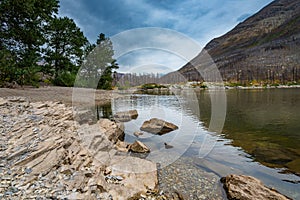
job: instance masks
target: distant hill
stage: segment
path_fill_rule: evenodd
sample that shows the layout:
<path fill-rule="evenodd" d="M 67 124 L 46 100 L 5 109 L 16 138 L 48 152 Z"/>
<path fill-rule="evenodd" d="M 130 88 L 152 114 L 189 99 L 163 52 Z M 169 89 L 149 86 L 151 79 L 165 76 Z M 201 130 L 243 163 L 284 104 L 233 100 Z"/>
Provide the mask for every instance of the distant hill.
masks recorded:
<path fill-rule="evenodd" d="M 257 13 L 236 26 L 236 27 L 224 35 L 209 42 L 204 48 L 209 54 L 221 73 L 223 80 L 227 81 L 245 83 L 253 81 L 262 81 L 270 83 L 285 83 L 300 80 L 300 0 L 275 0 Z M 201 53 L 177 71 L 189 80 L 202 80 L 197 70 L 207 67 L 212 64 L 203 59 L 204 50 Z M 171 76 L 178 73 L 172 73 L 166 76 Z"/>

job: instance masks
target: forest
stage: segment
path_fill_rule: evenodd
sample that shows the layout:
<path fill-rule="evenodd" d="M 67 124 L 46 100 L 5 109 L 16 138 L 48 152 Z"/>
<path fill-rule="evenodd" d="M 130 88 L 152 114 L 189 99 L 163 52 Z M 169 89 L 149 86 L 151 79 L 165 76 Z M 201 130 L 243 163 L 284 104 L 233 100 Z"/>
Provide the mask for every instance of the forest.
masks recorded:
<path fill-rule="evenodd" d="M 59 0 L 1 0 L 0 5 L 0 86 L 5 87 L 12 87 L 15 85 L 31 85 L 37 87 L 41 85 L 73 86 L 79 71 L 81 76 L 76 83 L 77 86 L 84 87 L 92 87 L 102 89 L 112 89 L 112 76 L 113 70 L 118 68 L 118 64 L 113 58 L 113 48 L 110 39 L 100 32 L 96 43 L 90 43 L 87 38 L 74 20 L 68 17 L 62 17 L 58 15 L 59 7 Z M 98 58 L 101 53 L 101 59 Z"/>

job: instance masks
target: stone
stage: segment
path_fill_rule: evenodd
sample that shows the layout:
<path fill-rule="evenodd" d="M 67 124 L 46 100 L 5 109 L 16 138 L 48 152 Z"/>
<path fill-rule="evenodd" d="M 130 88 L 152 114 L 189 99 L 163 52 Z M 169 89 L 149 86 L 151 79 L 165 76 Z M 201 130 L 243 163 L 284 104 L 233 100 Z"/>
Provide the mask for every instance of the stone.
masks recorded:
<path fill-rule="evenodd" d="M 118 123 L 111 121 L 108 119 L 101 119 L 96 123 L 99 125 L 101 133 L 105 134 L 107 136 L 108 140 L 113 141 L 111 142 L 115 143 L 119 140 L 123 141 L 125 137 L 124 128 L 124 124 L 120 123 Z"/>
<path fill-rule="evenodd" d="M 85 187 L 87 183 L 87 179 L 85 178 L 84 174 L 80 172 L 76 172 L 73 177 L 71 181 L 66 182 L 67 188 L 68 190 L 77 189 L 77 191 L 80 190 L 84 190 Z"/>
<path fill-rule="evenodd" d="M 7 100 L 2 98 L 0 98 L 0 106 L 3 106 L 7 104 Z"/>
<path fill-rule="evenodd" d="M 173 146 L 169 144 L 165 143 L 164 142 L 165 148 L 165 149 L 169 149 L 173 148 Z"/>
<path fill-rule="evenodd" d="M 24 97 L 19 97 L 21 96 L 17 97 L 15 96 L 13 97 L 8 97 L 7 99 L 9 102 L 20 103 L 26 102 L 26 98 Z"/>
<path fill-rule="evenodd" d="M 138 137 L 142 135 L 143 135 L 143 133 L 138 131 L 136 131 L 132 134 L 137 137 Z"/>
<path fill-rule="evenodd" d="M 71 175 L 72 173 L 72 169 L 69 168 L 71 167 L 64 165 L 63 165 L 60 170 L 60 173 L 68 175 Z"/>
<path fill-rule="evenodd" d="M 111 173 L 112 171 L 113 170 L 109 167 L 106 167 L 104 173 L 104 175 L 107 175 Z"/>
<path fill-rule="evenodd" d="M 84 172 L 85 177 L 91 178 L 93 176 L 93 172 L 89 170 Z"/>
<path fill-rule="evenodd" d="M 118 140 L 116 144 L 115 145 L 116 149 L 119 151 L 124 152 L 128 152 L 129 148 L 128 149 L 129 146 L 130 145 L 125 142 Z"/>
<path fill-rule="evenodd" d="M 251 199 L 260 200 L 287 200 L 291 198 L 289 198 L 281 194 L 275 190 L 267 187 L 259 180 L 255 178 L 250 176 L 240 175 L 229 175 L 220 179 L 226 192 L 229 200 L 253 200 Z"/>
<path fill-rule="evenodd" d="M 140 130 L 148 132 L 155 134 L 162 135 L 172 131 L 178 129 L 178 126 L 175 125 L 169 122 L 167 122 L 163 120 L 155 118 L 153 118 L 149 120 L 144 122 L 140 129 Z"/>
<path fill-rule="evenodd" d="M 76 121 L 80 123 L 78 124 L 83 124 L 85 123 L 92 124 L 96 122 L 96 118 L 94 112 L 93 114 L 92 110 L 79 110 L 81 111 L 77 111 L 74 118 L 75 118 Z"/>
<path fill-rule="evenodd" d="M 114 120 L 118 122 L 127 122 L 133 119 L 136 119 L 138 117 L 138 113 L 137 110 L 128 110 L 130 111 L 117 112 L 114 116 Z"/>
<path fill-rule="evenodd" d="M 128 155 L 122 156 L 118 155 L 117 146 L 127 151 L 130 145 L 123 141 L 124 137 L 124 125 L 107 119 L 101 119 L 96 124 L 84 123 L 80 124 L 72 118 L 73 108 L 58 102 L 37 102 L 33 103 L 28 107 L 24 107 L 24 101 L 20 98 L 14 98 L 10 101 L 0 98 L 0 102 L 4 102 L 0 108 L 3 123 L 0 126 L 0 130 L 4 140 L 0 144 L 1 151 L 0 154 L 2 167 L 0 174 L 0 193 L 13 192 L 11 197 L 21 196 L 25 199 L 38 199 L 42 197 L 57 199 L 63 199 L 72 194 L 76 194 L 73 199 L 98 199 L 102 194 L 110 199 L 127 199 L 132 195 L 131 191 L 135 193 L 141 191 L 146 191 L 148 187 L 153 188 L 157 186 L 157 177 L 156 164 L 139 158 L 128 158 Z M 112 184 L 108 183 L 105 179 L 105 176 L 111 177 Z M 88 120 L 88 116 L 82 118 Z"/>
<path fill-rule="evenodd" d="M 147 160 L 134 157 L 119 156 L 115 156 L 111 162 L 111 167 L 112 171 L 110 175 L 113 176 L 120 176 L 124 179 L 120 182 L 129 190 L 125 191 L 121 191 L 117 192 L 113 190 L 113 191 L 108 190 L 114 199 L 118 199 L 121 195 L 125 199 L 127 199 L 139 192 L 147 192 L 149 189 L 152 190 L 156 188 L 158 183 L 157 176 L 157 169 L 156 164 L 152 162 Z M 115 185 L 116 188 L 119 185 Z"/>
<path fill-rule="evenodd" d="M 135 141 L 133 144 L 129 145 L 129 150 L 133 152 L 140 153 L 149 153 L 150 151 L 150 150 L 146 145 L 139 141 Z"/>

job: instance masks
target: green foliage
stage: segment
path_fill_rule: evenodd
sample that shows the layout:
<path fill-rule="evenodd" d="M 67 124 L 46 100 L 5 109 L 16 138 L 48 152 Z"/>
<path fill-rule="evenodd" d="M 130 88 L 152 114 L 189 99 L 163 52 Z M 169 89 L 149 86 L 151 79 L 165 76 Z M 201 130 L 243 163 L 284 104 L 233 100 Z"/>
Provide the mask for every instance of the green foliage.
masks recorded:
<path fill-rule="evenodd" d="M 278 83 L 273 83 L 269 85 L 275 87 L 277 87 L 281 85 Z"/>
<path fill-rule="evenodd" d="M 15 57 L 7 50 L 0 50 L 0 83 L 1 85 L 5 83 L 3 82 L 12 82 L 15 78 L 15 62 L 14 64 Z"/>
<path fill-rule="evenodd" d="M 232 87 L 245 86 L 241 83 L 237 82 L 226 82 L 225 86 Z"/>
<path fill-rule="evenodd" d="M 74 84 L 76 77 L 76 75 L 78 74 L 74 73 L 68 71 L 64 71 L 60 73 L 59 73 L 53 81 L 53 85 L 54 84 L 58 86 L 73 87 L 74 85 Z"/>
<path fill-rule="evenodd" d="M 84 70 L 79 73 L 85 74 L 83 80 L 78 80 L 78 84 L 83 87 L 95 87 L 103 89 L 111 89 L 113 86 L 113 70 L 118 68 L 116 61 L 112 58 L 113 54 L 112 42 L 101 32 L 95 44 L 91 45 L 73 19 L 66 17 L 61 18 L 57 16 L 59 5 L 59 0 L 1 0 L 0 5 L 0 85 L 6 82 L 16 82 L 21 85 L 31 85 L 38 86 L 40 79 L 39 75 L 41 72 L 49 77 L 48 82 L 51 80 L 55 85 L 66 86 L 73 86 L 79 68 L 82 64 Z M 82 62 L 86 56 L 87 58 L 85 63 Z"/>
<path fill-rule="evenodd" d="M 104 72 L 101 74 L 100 79 L 98 83 L 97 89 L 98 88 L 99 89 L 111 90 L 113 86 L 112 83 L 113 83 L 113 79 L 114 79 L 112 70 L 114 69 L 118 69 L 119 68 L 117 62 L 116 64 L 116 60 L 114 60 L 109 66 L 105 68 Z"/>
<path fill-rule="evenodd" d="M 75 22 L 71 19 L 66 17 L 62 18 L 57 18 L 55 17 L 47 27 L 47 42 L 46 55 L 45 59 L 47 62 L 47 66 L 43 70 L 47 73 L 54 74 L 54 79 L 57 79 L 59 75 L 65 71 L 74 71 L 78 70 L 78 66 L 82 63 L 84 52 L 84 46 L 87 45 L 88 41 L 80 29 L 76 26 Z"/>
<path fill-rule="evenodd" d="M 206 84 L 202 82 L 200 83 L 194 83 L 190 85 L 194 88 L 198 88 L 207 89 L 208 88 Z"/>
<path fill-rule="evenodd" d="M 166 86 L 154 83 L 148 83 L 143 85 L 142 84 L 141 89 L 148 89 L 163 88 L 168 88 Z"/>
<path fill-rule="evenodd" d="M 300 85 L 300 83 L 296 81 L 291 81 L 293 82 L 289 82 L 285 85 L 291 86 L 296 85 Z"/>
<path fill-rule="evenodd" d="M 112 89 L 114 77 L 113 76 L 113 70 L 119 68 L 118 64 L 117 64 L 115 59 L 113 59 L 114 52 L 113 51 L 112 43 L 110 39 L 105 37 L 105 36 L 102 32 L 98 37 L 96 44 L 90 45 L 87 49 L 87 54 L 86 58 L 83 63 L 81 69 L 81 73 L 78 81 L 79 83 L 75 86 L 81 86 L 79 85 L 85 83 L 84 87 L 91 87 L 99 89 L 105 89 L 109 90 Z"/>
<path fill-rule="evenodd" d="M 36 68 L 36 63 L 39 59 L 41 55 L 40 47 L 45 43 L 45 24 L 48 24 L 52 20 L 52 16 L 58 12 L 58 0 L 2 0 L 0 6 L 0 38 L 1 54 L 4 55 L 4 60 L 8 57 L 12 58 L 13 64 L 9 62 L 4 63 L 0 68 L 5 68 L 12 67 L 7 75 L 9 77 L 9 81 L 17 81 L 20 85 L 37 81 L 32 76 L 32 70 L 29 68 Z"/>
<path fill-rule="evenodd" d="M 125 81 L 125 83 L 123 84 L 117 83 L 116 87 L 120 90 L 126 90 L 130 88 L 131 88 L 130 82 L 129 81 Z"/>

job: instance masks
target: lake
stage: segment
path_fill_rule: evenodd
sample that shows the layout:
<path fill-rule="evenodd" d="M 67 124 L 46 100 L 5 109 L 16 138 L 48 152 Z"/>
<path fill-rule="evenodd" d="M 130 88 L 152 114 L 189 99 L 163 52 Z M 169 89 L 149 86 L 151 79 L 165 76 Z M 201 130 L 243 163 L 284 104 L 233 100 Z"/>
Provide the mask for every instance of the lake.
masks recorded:
<path fill-rule="evenodd" d="M 110 105 L 98 107 L 98 113 L 100 117 L 110 117 L 116 112 L 136 109 L 139 115 L 137 119 L 125 123 L 126 142 L 133 142 L 138 139 L 152 149 L 150 154 L 144 155 L 146 159 L 159 163 L 162 171 L 166 170 L 175 163 L 188 168 L 198 169 L 221 177 L 231 173 L 250 175 L 258 178 L 264 182 L 267 186 L 272 187 L 284 194 L 295 199 L 300 199 L 300 89 L 264 89 L 226 90 L 223 96 L 214 96 L 214 91 L 210 90 L 197 91 L 190 89 L 174 90 L 174 95 L 162 95 L 128 94 L 124 98 L 114 99 Z M 139 129 L 144 121 L 154 117 L 166 120 L 179 126 L 179 129 L 161 136 L 145 133 L 137 138 L 132 134 Z M 187 194 L 192 183 L 186 178 L 181 184 Z M 219 183 L 216 183 L 216 193 L 225 198 Z M 164 143 L 171 144 L 174 148 L 166 149 Z M 215 130 L 221 127 L 220 132 Z M 171 175 L 166 175 L 165 180 Z"/>

